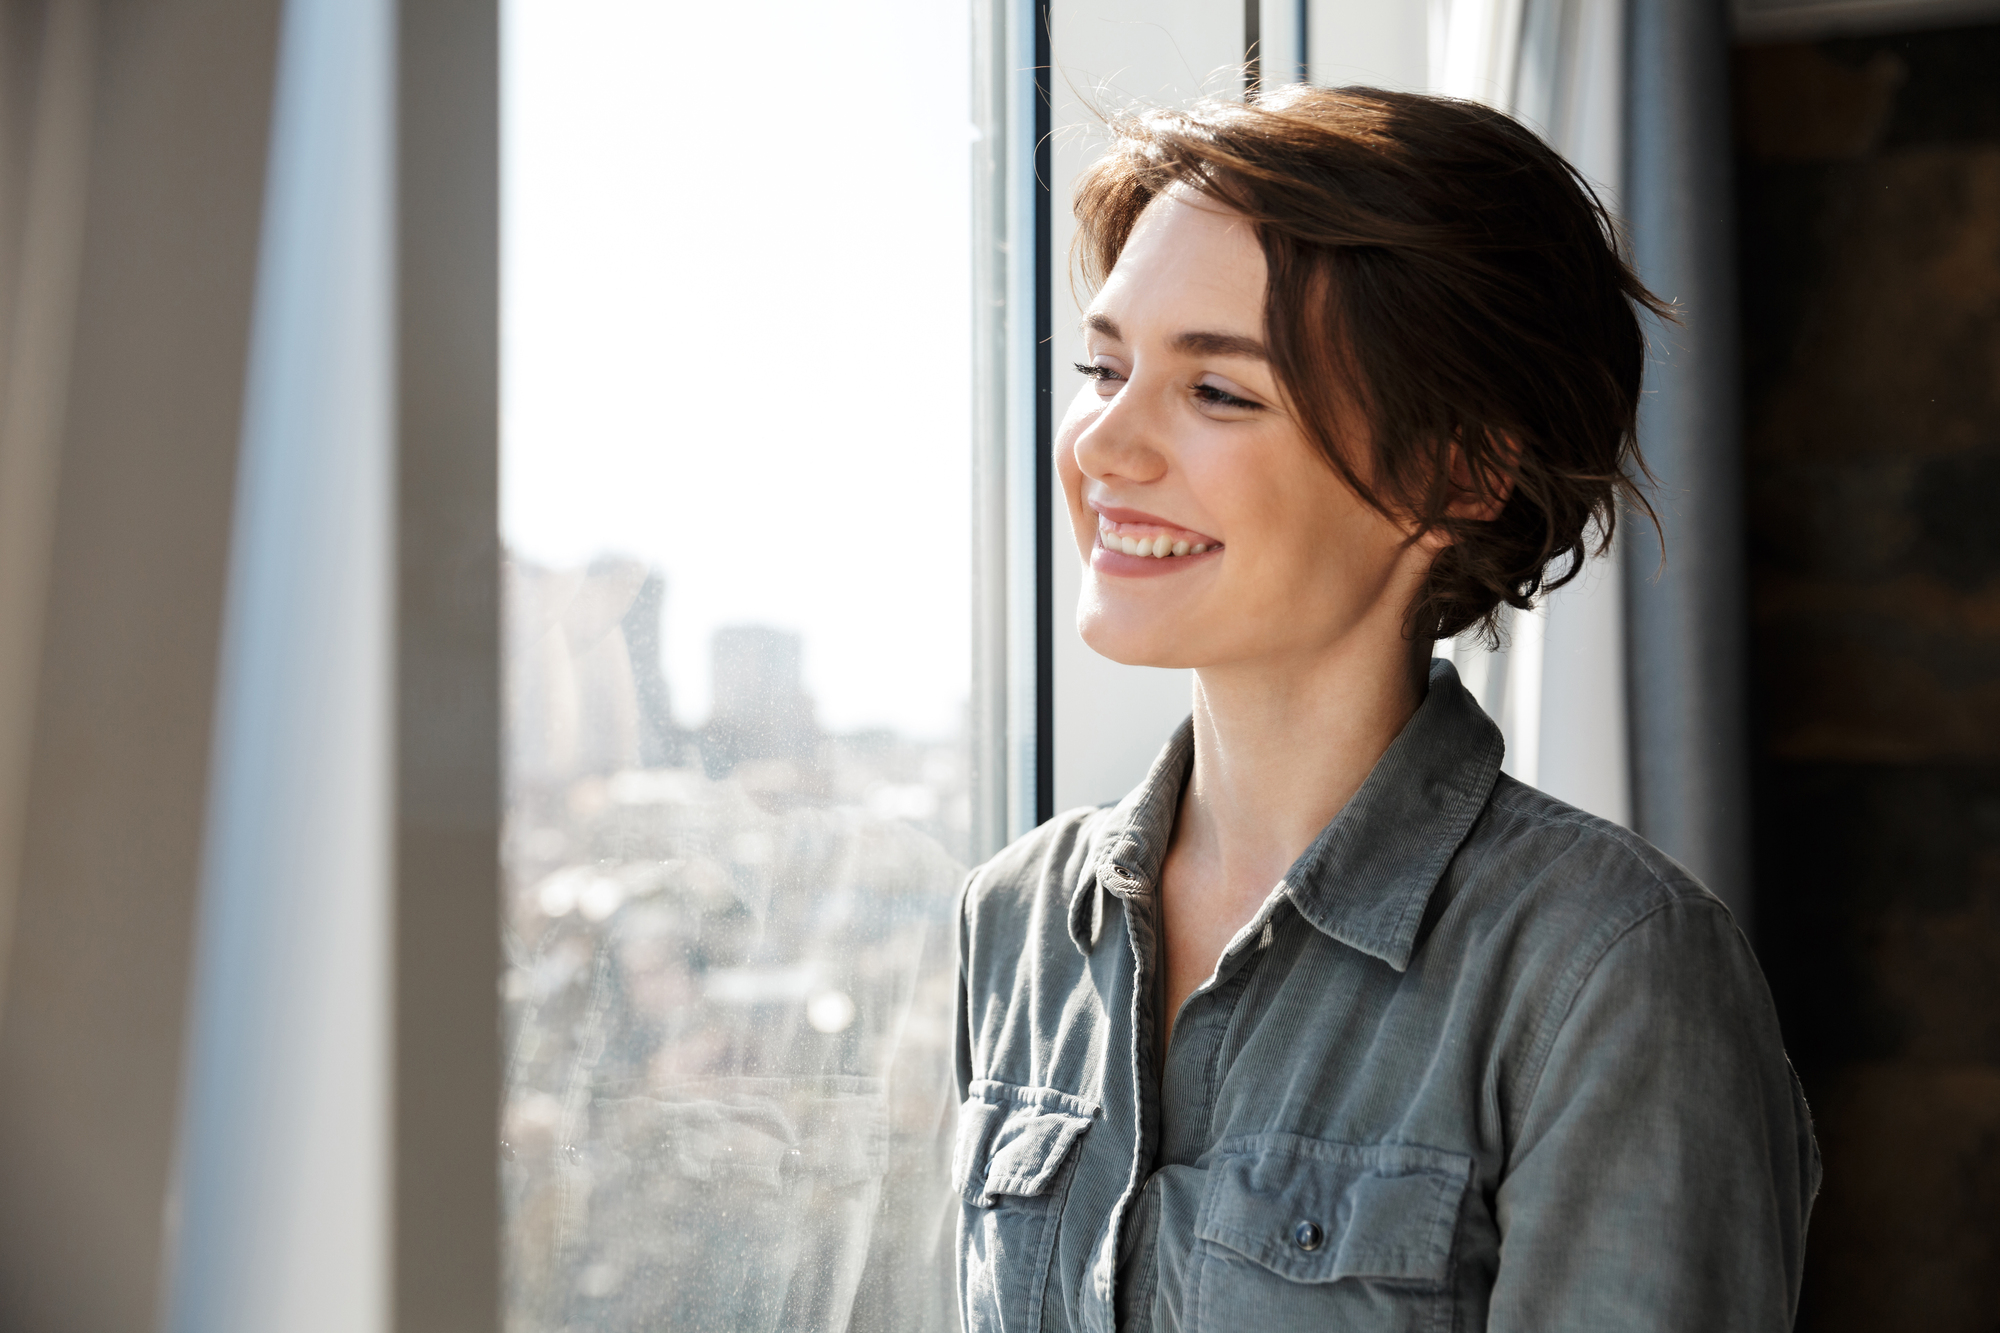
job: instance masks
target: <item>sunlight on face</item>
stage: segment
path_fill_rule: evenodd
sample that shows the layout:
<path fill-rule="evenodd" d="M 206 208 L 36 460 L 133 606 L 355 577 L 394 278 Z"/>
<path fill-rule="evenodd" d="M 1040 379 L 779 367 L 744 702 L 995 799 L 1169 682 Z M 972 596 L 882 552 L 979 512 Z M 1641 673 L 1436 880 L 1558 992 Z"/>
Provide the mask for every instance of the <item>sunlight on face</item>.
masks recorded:
<path fill-rule="evenodd" d="M 1148 206 L 1086 318 L 1087 375 L 1058 432 L 1055 453 L 1085 574 L 1077 615 L 1080 634 L 1095 651 L 1124 664 L 1196 668 L 1320 657 L 1358 633 L 1401 635 L 1403 617 L 1419 586 L 1430 553 L 1352 492 L 1301 432 L 1263 352 L 1266 263 L 1251 223 L 1201 196 L 1177 187 Z"/>

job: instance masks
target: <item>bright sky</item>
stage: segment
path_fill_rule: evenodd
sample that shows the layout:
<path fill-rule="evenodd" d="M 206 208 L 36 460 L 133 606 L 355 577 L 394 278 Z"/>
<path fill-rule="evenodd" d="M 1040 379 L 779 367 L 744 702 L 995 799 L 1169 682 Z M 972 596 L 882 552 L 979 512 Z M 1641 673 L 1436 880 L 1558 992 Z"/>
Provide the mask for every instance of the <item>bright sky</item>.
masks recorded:
<path fill-rule="evenodd" d="M 709 711 L 708 637 L 719 624 L 764 623 L 803 633 L 808 686 L 831 728 L 886 724 L 920 735 L 951 729 L 969 692 L 969 6 L 932 0 L 773 0 L 750 9 L 684 0 L 506 0 L 503 238 L 503 531 L 512 550 L 543 563 L 577 566 L 602 553 L 630 554 L 666 572 L 666 667 L 680 720 L 698 724 Z"/>

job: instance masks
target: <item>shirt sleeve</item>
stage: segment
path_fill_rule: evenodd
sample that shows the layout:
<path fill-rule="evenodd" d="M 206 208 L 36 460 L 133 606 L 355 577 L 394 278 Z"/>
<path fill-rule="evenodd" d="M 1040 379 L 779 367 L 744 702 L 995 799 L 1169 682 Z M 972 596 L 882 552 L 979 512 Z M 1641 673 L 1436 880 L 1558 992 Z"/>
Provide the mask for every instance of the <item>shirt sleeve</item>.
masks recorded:
<path fill-rule="evenodd" d="M 1820 1167 L 1804 1100 L 1786 1057 L 1768 990 L 1750 948 L 1719 901 L 1690 895 L 1664 904 L 1615 936 L 1583 970 L 1567 1004 L 1545 1023 L 1545 1050 L 1495 1201 L 1502 1242 L 1488 1325 L 1492 1333 L 1551 1333 L 1556 1330 L 1704 1330 L 1789 1330 L 1796 1313 L 1808 1216 Z"/>

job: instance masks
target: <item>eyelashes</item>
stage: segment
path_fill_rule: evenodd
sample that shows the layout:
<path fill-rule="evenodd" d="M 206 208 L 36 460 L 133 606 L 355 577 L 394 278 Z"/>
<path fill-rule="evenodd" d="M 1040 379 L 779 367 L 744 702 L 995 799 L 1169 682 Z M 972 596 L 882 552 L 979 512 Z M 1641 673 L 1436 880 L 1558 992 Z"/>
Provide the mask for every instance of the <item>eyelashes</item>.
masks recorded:
<path fill-rule="evenodd" d="M 1207 405 L 1254 411 L 1262 410 L 1264 405 L 1210 385 L 1199 383 L 1193 386 L 1193 394 L 1197 400 Z M 1074 369 L 1084 377 L 1097 383 L 1120 382 L 1124 378 L 1111 368 L 1095 364 L 1073 363 Z"/>
<path fill-rule="evenodd" d="M 1213 405 L 1253 410 L 1260 409 L 1262 405 L 1232 394 L 1209 385 L 1197 384 L 1194 388 L 1195 397 Z"/>

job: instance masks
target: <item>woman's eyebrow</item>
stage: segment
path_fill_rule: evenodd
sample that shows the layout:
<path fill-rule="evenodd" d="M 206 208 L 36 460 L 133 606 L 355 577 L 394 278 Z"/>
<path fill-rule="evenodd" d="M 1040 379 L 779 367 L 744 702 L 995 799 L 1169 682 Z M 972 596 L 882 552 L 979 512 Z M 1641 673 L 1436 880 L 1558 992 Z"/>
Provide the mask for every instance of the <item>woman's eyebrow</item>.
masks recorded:
<path fill-rule="evenodd" d="M 1178 334 L 1170 344 L 1178 352 L 1198 356 L 1232 356 L 1268 361 L 1269 355 L 1266 346 L 1258 339 L 1241 335 L 1204 331 L 1191 331 Z"/>
<path fill-rule="evenodd" d="M 1269 361 L 1267 347 L 1257 338 L 1211 331 L 1186 331 L 1175 336 L 1169 345 L 1177 352 L 1197 356 L 1232 356 Z M 1117 323 L 1105 314 L 1094 312 L 1085 316 L 1082 324 L 1084 329 L 1115 341 L 1124 341 Z"/>

